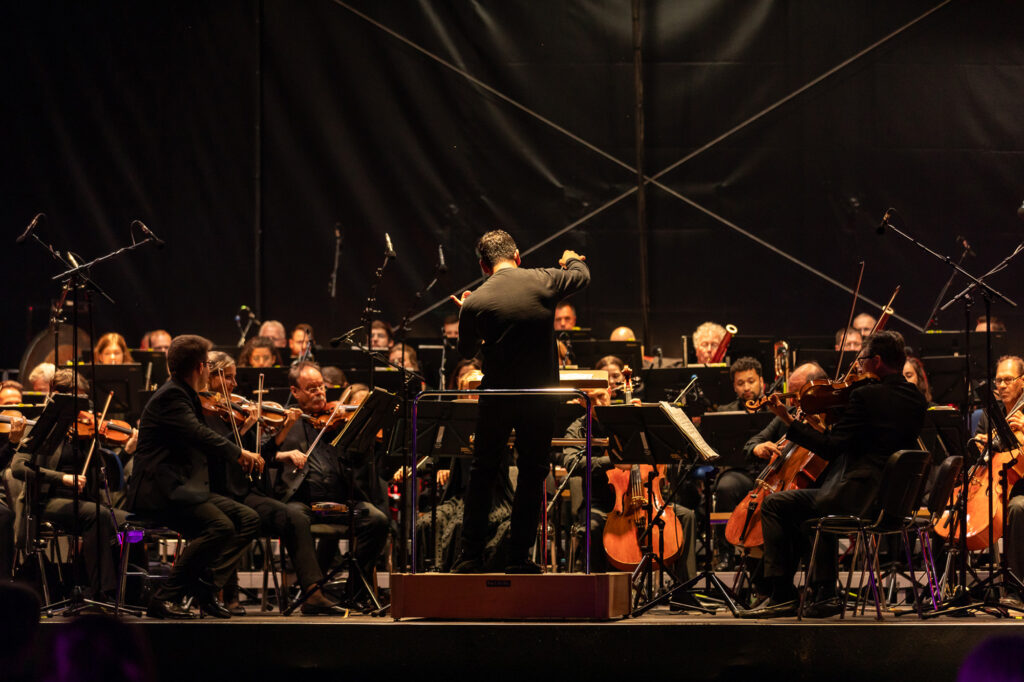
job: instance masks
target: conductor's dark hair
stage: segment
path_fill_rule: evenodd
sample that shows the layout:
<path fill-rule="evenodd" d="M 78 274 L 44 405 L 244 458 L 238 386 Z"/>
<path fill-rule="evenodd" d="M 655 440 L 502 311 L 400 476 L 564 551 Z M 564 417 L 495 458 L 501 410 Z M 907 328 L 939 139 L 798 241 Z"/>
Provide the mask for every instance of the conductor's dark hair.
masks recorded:
<path fill-rule="evenodd" d="M 207 361 L 207 355 L 212 347 L 212 343 L 204 337 L 196 335 L 180 335 L 173 339 L 166 356 L 168 371 L 171 376 L 182 380 L 203 363 Z"/>
<path fill-rule="evenodd" d="M 902 372 L 906 359 L 905 343 L 901 334 L 893 331 L 880 331 L 868 337 L 865 342 L 864 348 L 861 352 L 862 356 L 867 357 L 877 355 L 886 366 L 897 371 Z"/>
<path fill-rule="evenodd" d="M 745 371 L 754 370 L 759 378 L 763 376 L 761 363 L 756 359 L 752 357 L 741 357 L 734 362 L 730 367 L 730 380 L 734 380 L 736 374 Z"/>
<path fill-rule="evenodd" d="M 498 263 L 505 260 L 514 260 L 517 247 L 511 235 L 503 230 L 493 230 L 486 233 L 478 240 L 475 251 L 479 260 L 489 267 L 493 268 Z"/>

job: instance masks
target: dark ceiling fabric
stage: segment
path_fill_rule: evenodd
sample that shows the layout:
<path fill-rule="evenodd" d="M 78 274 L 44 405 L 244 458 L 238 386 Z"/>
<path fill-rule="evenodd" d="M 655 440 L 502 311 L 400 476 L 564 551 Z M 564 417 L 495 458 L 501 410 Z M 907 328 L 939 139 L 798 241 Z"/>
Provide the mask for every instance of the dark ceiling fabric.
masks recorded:
<path fill-rule="evenodd" d="M 480 275 L 471 248 L 480 232 L 501 225 L 512 232 L 523 251 L 635 186 L 633 173 L 490 94 L 330 0 L 217 2 L 28 4 L 0 9 L 6 69 L 1 219 L 11 240 L 39 209 L 50 214 L 39 233 L 90 258 L 126 242 L 128 221 L 139 217 L 168 241 L 167 248 L 130 254 L 94 273 L 119 302 L 98 307 L 98 331 L 123 330 L 135 344 L 140 333 L 157 325 L 234 341 L 232 313 L 239 304 L 258 305 L 264 318 L 312 322 L 320 339 L 357 325 L 389 232 L 398 254 L 377 291 L 382 317 L 397 323 L 430 276 L 439 242 L 447 249 L 450 275 L 413 310 L 418 311 Z M 955 2 L 814 89 L 661 178 L 666 185 L 829 276 L 852 286 L 858 260 L 867 261 L 864 293 L 881 302 L 901 283 L 897 312 L 921 324 L 948 273 L 944 266 L 892 235 L 879 239 L 872 229 L 888 206 L 895 206 L 911 232 L 942 252 L 954 252 L 957 233 L 970 237 L 979 256 L 968 265 L 981 271 L 1010 251 L 1024 227 L 1013 214 L 1023 196 L 1024 11 L 1017 2 Z M 935 2 L 661 1 L 644 3 L 647 172 L 657 172 L 933 6 Z M 352 6 L 627 164 L 634 160 L 630 2 L 429 2 L 352 0 Z M 652 342 L 677 355 L 680 336 L 707 318 L 739 325 L 741 333 L 827 334 L 845 323 L 848 294 L 655 187 L 648 187 Z M 595 280 L 579 298 L 581 323 L 603 336 L 620 323 L 640 328 L 635 202 L 631 196 L 526 257 L 527 265 L 552 265 L 565 247 L 586 253 Z M 45 305 L 53 293 L 46 254 L 30 245 L 2 249 L 9 332 L 1 350 L 5 366 L 15 365 L 25 338 L 25 305 Z M 262 172 L 262 301 L 253 284 L 256 170 Z M 336 223 L 345 231 L 336 306 L 327 295 Z M 413 334 L 428 334 L 454 305 L 446 304 L 416 321 Z M 1023 302 L 1024 289 L 1013 267 L 992 281 Z M 262 66 L 262 108 L 257 107 L 256 67 Z M 943 327 L 960 326 L 957 312 L 942 316 Z M 254 126 L 260 116 L 260 165 Z"/>

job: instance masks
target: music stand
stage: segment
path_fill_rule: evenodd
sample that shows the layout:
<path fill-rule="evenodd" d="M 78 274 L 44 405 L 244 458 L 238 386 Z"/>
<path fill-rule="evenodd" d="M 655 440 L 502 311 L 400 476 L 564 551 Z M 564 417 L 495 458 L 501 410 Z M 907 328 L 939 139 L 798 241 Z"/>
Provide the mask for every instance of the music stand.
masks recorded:
<path fill-rule="evenodd" d="M 141 365 L 134 363 L 113 365 L 94 364 L 94 383 L 97 394 L 113 393 L 108 413 L 108 417 L 120 414 L 125 416 L 127 420 L 134 422 L 140 415 L 144 406 L 141 400 L 141 392 L 146 388 L 144 384 L 144 371 Z"/>
<path fill-rule="evenodd" d="M 747 441 L 767 427 L 775 415 L 769 412 L 761 412 L 751 413 L 735 411 L 723 412 L 705 413 L 701 419 L 699 431 L 705 439 L 722 457 L 717 463 L 717 467 L 745 468 L 746 462 L 743 453 L 743 448 Z"/>

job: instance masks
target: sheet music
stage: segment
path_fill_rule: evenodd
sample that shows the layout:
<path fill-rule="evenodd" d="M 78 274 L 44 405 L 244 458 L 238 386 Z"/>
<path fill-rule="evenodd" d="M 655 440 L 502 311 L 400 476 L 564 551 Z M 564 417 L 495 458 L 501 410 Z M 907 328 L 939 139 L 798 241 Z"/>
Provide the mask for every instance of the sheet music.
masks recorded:
<path fill-rule="evenodd" d="M 705 440 L 699 432 L 697 428 L 681 408 L 677 407 L 666 401 L 660 401 L 659 405 L 663 413 L 667 415 L 689 442 L 694 446 L 702 460 L 709 463 L 716 461 L 720 456 Z"/>

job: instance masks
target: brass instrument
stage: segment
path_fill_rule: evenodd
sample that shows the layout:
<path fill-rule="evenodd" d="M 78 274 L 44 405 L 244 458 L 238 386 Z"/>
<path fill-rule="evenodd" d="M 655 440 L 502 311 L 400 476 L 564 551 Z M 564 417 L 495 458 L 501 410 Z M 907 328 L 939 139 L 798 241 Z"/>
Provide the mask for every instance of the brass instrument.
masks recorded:
<path fill-rule="evenodd" d="M 722 362 L 726 354 L 731 339 L 738 331 L 737 326 L 728 323 L 725 327 L 726 333 L 721 340 L 710 361 L 711 364 Z"/>
<path fill-rule="evenodd" d="M 788 392 L 788 382 L 791 369 L 790 362 L 790 350 L 788 342 L 781 340 L 773 343 L 773 353 L 775 380 L 777 382 L 781 381 L 781 392 Z"/>

